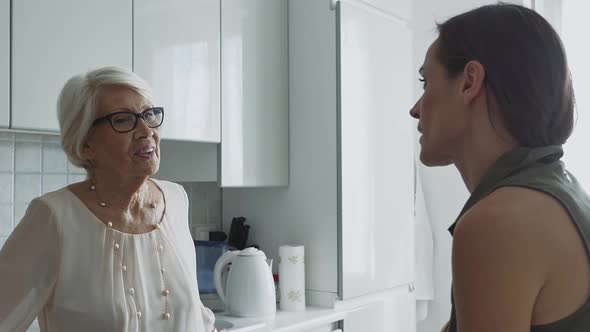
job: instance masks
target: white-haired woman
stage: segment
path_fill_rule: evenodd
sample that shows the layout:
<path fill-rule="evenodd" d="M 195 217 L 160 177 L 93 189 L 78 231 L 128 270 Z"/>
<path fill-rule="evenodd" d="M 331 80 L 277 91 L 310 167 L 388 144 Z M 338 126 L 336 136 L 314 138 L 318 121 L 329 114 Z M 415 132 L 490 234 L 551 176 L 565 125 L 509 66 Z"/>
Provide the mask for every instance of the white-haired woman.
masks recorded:
<path fill-rule="evenodd" d="M 58 101 L 58 113 L 63 149 L 72 163 L 87 170 L 88 179 L 34 199 L 23 218 L 6 242 L 0 253 L 0 331 L 25 331 L 37 315 L 42 331 L 213 331 L 214 314 L 200 302 L 197 286 L 195 252 L 188 226 L 188 203 L 185 191 L 177 184 L 149 179 L 159 168 L 160 153 L 158 129 L 163 122 L 164 109 L 153 105 L 149 86 L 134 73 L 116 67 L 105 67 L 71 78 L 64 86 Z"/>

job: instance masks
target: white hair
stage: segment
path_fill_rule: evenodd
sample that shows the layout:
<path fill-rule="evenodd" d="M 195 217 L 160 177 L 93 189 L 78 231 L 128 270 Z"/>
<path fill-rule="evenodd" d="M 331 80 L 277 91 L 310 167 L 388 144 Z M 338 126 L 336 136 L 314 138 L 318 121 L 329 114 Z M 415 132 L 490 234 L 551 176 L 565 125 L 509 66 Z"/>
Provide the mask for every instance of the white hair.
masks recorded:
<path fill-rule="evenodd" d="M 102 87 L 115 85 L 127 87 L 140 94 L 149 102 L 153 102 L 150 88 L 147 82 L 134 73 L 122 68 L 110 66 L 90 71 L 85 74 L 77 75 L 69 79 L 62 88 L 57 104 L 57 110 L 61 137 L 62 147 L 71 163 L 88 171 L 91 167 L 90 162 L 83 157 L 83 149 L 94 121 L 96 112 L 96 98 Z"/>

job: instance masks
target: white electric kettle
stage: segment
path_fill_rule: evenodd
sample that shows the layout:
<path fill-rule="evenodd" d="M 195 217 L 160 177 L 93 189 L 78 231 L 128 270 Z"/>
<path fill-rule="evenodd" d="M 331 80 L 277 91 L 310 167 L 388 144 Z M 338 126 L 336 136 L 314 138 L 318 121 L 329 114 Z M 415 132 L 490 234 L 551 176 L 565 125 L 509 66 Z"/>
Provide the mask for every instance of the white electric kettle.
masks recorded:
<path fill-rule="evenodd" d="M 228 251 L 219 258 L 214 268 L 214 276 L 215 286 L 220 298 L 225 305 L 227 312 L 231 315 L 242 317 L 266 317 L 274 315 L 276 311 L 276 304 L 275 289 L 272 274 L 272 260 L 267 261 L 265 253 L 255 248 L 247 248 L 241 251 Z M 222 274 L 228 264 L 231 264 L 225 283 L 223 281 Z"/>

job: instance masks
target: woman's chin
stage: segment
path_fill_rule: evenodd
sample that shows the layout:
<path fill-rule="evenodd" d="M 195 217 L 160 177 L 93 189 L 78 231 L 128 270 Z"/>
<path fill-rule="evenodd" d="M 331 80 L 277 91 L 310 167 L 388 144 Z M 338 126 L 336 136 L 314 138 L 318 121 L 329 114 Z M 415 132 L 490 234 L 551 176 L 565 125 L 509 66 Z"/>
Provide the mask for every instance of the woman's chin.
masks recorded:
<path fill-rule="evenodd" d="M 143 164 L 133 168 L 134 175 L 150 177 L 157 173 L 159 169 L 159 160 L 152 160 L 152 162 Z"/>
<path fill-rule="evenodd" d="M 432 153 L 426 149 L 423 145 L 422 148 L 420 152 L 420 160 L 422 164 L 429 167 L 442 166 L 446 166 L 452 164 L 449 160 L 448 158 L 443 158 L 442 156 Z"/>

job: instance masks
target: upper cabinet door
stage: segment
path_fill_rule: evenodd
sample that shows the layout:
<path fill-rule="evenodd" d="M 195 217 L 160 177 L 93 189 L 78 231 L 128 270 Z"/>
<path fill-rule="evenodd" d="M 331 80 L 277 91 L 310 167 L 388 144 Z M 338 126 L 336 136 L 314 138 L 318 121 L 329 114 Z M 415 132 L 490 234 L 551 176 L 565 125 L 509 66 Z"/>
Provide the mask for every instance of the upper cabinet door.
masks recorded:
<path fill-rule="evenodd" d="M 289 105 L 288 82 L 288 0 L 222 0 L 222 115 L 221 172 L 221 187 L 288 186 L 288 166 L 289 150 L 288 113 Z"/>
<path fill-rule="evenodd" d="M 165 108 L 165 120 L 161 131 L 162 137 L 167 139 L 209 142 L 220 142 L 220 0 L 172 0 L 168 1 L 150 0 L 134 0 L 134 70 L 152 86 L 156 103 Z"/>
<path fill-rule="evenodd" d="M 56 113 L 56 104 L 60 90 L 70 77 L 102 66 L 111 65 L 132 69 L 132 0 L 60 0 L 56 1 L 34 0 L 12 1 L 12 128 L 20 129 L 56 131 L 59 129 Z"/>
<path fill-rule="evenodd" d="M 10 56 L 10 0 L 0 0 L 0 127 L 8 128 L 10 120 L 10 112 L 9 87 L 10 82 L 9 69 L 10 64 L 9 60 Z"/>
<path fill-rule="evenodd" d="M 414 204 L 414 135 L 415 125 L 408 113 L 412 103 L 413 90 L 412 71 L 412 34 L 404 22 L 386 14 L 378 13 L 371 7 L 341 1 L 339 9 L 339 49 L 340 129 L 341 241 L 342 295 L 345 299 L 408 283 L 413 280 L 414 226 L 413 216 Z"/>
<path fill-rule="evenodd" d="M 369 4 L 377 9 L 377 10 L 385 12 L 389 14 L 405 20 L 411 20 L 413 11 L 412 6 L 412 0 L 351 0 L 353 1 L 364 2 Z"/>

